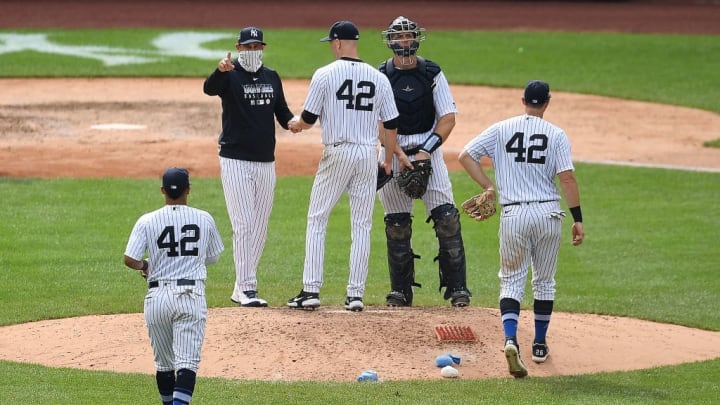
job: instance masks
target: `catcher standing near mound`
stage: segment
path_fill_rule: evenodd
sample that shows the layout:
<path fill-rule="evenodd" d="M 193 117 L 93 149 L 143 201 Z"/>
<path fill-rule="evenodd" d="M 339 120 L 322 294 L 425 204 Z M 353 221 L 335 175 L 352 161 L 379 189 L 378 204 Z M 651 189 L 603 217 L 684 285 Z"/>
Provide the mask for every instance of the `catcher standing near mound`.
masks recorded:
<path fill-rule="evenodd" d="M 542 119 L 551 97 L 548 83 L 536 80 L 527 83 L 522 100 L 525 110 L 524 114 L 494 124 L 468 143 L 458 158 L 473 180 L 486 190 L 483 197 L 475 197 L 464 204 L 467 213 L 476 219 L 481 220 L 492 214 L 492 209 L 478 216 L 478 211 L 483 211 L 482 205 L 473 205 L 473 199 L 495 200 L 493 182 L 485 173 L 480 163 L 481 156 L 489 156 L 493 162 L 501 211 L 499 236 L 501 264 L 499 274 L 501 285 L 499 304 L 505 337 L 504 350 L 510 374 L 516 377 L 527 376 L 527 369 L 521 359 L 517 335 L 517 327 L 529 266 L 533 268 L 532 285 L 534 300 L 535 335 L 532 346 L 532 361 L 543 363 L 550 356 L 546 336 L 552 312 L 555 295 L 555 276 L 560 245 L 562 220 L 565 214 L 560 205 L 560 196 L 554 181 L 557 175 L 565 199 L 573 218 L 572 233 L 572 245 L 581 245 L 584 235 L 578 187 L 573 173 L 574 169 L 568 137 L 562 129 Z"/>
<path fill-rule="evenodd" d="M 425 29 L 402 15 L 391 22 L 387 30 L 382 32 L 383 40 L 393 53 L 393 57 L 382 63 L 379 68 L 390 80 L 399 112 L 398 145 L 395 151 L 398 157 L 392 170 L 399 175 L 379 190 L 379 197 L 384 209 L 391 290 L 386 299 L 387 306 L 411 306 L 413 299 L 413 287 L 421 285 L 415 282 L 414 259 L 419 258 L 413 251 L 411 245 L 413 199 L 422 199 L 429 217 L 427 221 L 433 220 L 435 233 L 439 243 L 439 253 L 435 260 L 439 262 L 440 290 L 445 287 L 444 299 L 450 299 L 452 306 L 461 307 L 469 305 L 471 294 L 466 285 L 466 262 L 458 211 L 454 204 L 454 198 L 448 172 L 440 146 L 447 139 L 455 125 L 456 106 L 447 81 L 440 67 L 435 63 L 416 55 L 419 45 L 425 38 Z"/>

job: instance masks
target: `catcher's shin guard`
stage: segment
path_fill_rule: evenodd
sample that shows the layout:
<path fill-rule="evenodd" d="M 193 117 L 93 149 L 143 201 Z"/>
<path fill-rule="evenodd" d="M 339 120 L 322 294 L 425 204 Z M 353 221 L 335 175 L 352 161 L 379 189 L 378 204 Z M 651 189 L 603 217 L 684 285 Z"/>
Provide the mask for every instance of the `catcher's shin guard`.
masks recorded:
<path fill-rule="evenodd" d="M 399 301 L 403 301 L 401 305 L 408 306 L 412 305 L 413 295 L 412 287 L 421 285 L 414 282 L 414 259 L 421 257 L 414 254 L 411 248 L 411 236 L 412 232 L 411 228 L 412 220 L 409 213 L 398 213 L 396 214 L 389 214 L 385 217 L 388 257 L 389 272 L 391 285 L 391 293 L 388 297 L 388 300 Z M 401 297 L 392 293 L 402 293 Z M 400 304 L 398 301 L 393 304 Z"/>
<path fill-rule="evenodd" d="M 434 222 L 434 229 L 439 242 L 439 252 L 435 260 L 439 262 L 439 273 L 440 281 L 439 292 L 445 287 L 444 299 L 450 299 L 454 291 L 467 291 L 469 297 L 470 294 L 466 284 L 466 261 L 463 242 L 461 234 L 461 227 L 459 219 L 459 213 L 455 206 L 451 204 L 445 204 L 434 208 L 431 212 L 431 216 L 428 220 L 432 219 Z"/>

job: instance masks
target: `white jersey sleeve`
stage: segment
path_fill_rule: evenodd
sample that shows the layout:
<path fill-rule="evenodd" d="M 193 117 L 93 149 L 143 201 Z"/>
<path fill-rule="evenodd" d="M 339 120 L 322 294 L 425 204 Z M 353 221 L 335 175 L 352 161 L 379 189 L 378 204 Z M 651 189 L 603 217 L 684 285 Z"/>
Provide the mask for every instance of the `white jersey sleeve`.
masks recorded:
<path fill-rule="evenodd" d="M 433 88 L 433 99 L 437 117 L 441 117 L 448 114 L 457 114 L 458 112 L 456 105 L 450 90 L 449 84 L 443 72 L 441 71 L 435 76 L 434 80 L 435 84 Z"/>

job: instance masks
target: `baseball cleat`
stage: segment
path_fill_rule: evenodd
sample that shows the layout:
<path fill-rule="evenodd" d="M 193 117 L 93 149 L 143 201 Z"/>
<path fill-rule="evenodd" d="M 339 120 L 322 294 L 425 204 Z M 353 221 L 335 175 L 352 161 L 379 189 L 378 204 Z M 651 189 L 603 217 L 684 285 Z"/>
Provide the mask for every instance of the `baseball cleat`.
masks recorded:
<path fill-rule="evenodd" d="M 470 302 L 470 298 L 471 294 L 466 290 L 457 290 L 452 293 L 450 300 L 453 307 L 464 307 L 469 306 Z"/>
<path fill-rule="evenodd" d="M 411 304 L 403 293 L 398 291 L 391 291 L 386 297 L 386 306 L 391 307 L 398 307 L 411 306 Z"/>
<path fill-rule="evenodd" d="M 505 355 L 508 365 L 510 374 L 517 378 L 521 378 L 527 376 L 528 372 L 526 367 L 523 362 L 520 356 L 519 346 L 515 340 L 511 339 L 507 339 L 505 343 L 504 351 Z"/>
<path fill-rule="evenodd" d="M 287 303 L 287 306 L 294 309 L 315 309 L 320 306 L 319 293 L 312 293 L 301 290 L 300 294 L 295 297 L 290 299 Z"/>
<path fill-rule="evenodd" d="M 542 363 L 546 361 L 549 355 L 549 346 L 545 343 L 540 343 L 534 342 L 532 346 L 532 360 L 537 363 Z"/>
<path fill-rule="evenodd" d="M 364 309 L 364 305 L 361 297 L 347 297 L 347 298 L 344 305 L 345 309 L 350 311 L 357 312 L 361 311 Z"/>
<path fill-rule="evenodd" d="M 253 290 L 250 290 L 241 292 L 239 298 L 232 296 L 230 300 L 242 307 L 267 307 L 268 305 L 267 301 L 264 300 L 257 296 L 257 292 Z"/>

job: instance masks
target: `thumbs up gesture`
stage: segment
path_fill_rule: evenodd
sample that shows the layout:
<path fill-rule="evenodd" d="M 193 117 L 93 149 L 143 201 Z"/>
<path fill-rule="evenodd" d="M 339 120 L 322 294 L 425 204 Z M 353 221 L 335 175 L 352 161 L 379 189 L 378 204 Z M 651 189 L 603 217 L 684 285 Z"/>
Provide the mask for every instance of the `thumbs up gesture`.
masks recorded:
<path fill-rule="evenodd" d="M 221 72 L 226 72 L 231 71 L 235 68 L 232 62 L 232 57 L 231 52 L 228 52 L 226 58 L 223 59 L 219 61 L 218 66 L 218 70 Z"/>

